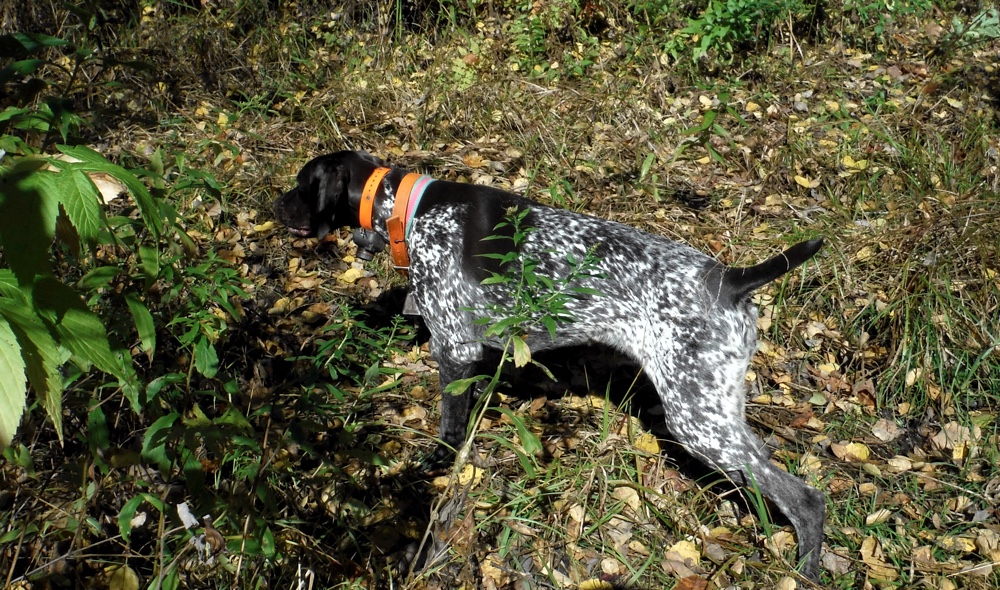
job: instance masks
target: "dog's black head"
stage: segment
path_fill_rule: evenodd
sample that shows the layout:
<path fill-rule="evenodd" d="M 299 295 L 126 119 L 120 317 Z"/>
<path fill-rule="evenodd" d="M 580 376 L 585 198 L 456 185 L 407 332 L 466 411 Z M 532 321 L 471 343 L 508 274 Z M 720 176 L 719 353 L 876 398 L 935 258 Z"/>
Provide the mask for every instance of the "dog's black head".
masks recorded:
<path fill-rule="evenodd" d="M 305 237 L 314 236 L 321 239 L 335 229 L 345 226 L 357 227 L 359 223 L 357 209 L 363 184 L 374 169 L 382 164 L 381 160 L 363 152 L 343 151 L 318 157 L 307 163 L 297 175 L 297 186 L 275 200 L 274 209 L 278 221 L 287 226 L 294 235 Z"/>

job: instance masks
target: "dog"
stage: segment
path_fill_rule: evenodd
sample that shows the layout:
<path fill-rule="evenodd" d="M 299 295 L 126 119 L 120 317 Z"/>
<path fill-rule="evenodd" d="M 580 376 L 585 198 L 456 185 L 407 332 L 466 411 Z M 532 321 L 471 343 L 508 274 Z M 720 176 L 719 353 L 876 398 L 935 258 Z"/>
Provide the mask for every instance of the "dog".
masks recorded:
<path fill-rule="evenodd" d="M 797 531 L 801 574 L 817 581 L 825 515 L 825 495 L 770 462 L 770 454 L 745 420 L 746 371 L 756 346 L 757 309 L 750 300 L 751 292 L 806 262 L 823 246 L 822 238 L 801 242 L 759 265 L 743 268 L 727 267 L 691 247 L 617 223 L 550 207 L 492 187 L 437 180 L 387 166 L 364 152 L 343 151 L 314 158 L 297 174 L 297 185 L 275 201 L 276 217 L 293 235 L 323 237 L 335 229 L 351 225 L 361 258 L 369 258 L 389 245 L 397 268 L 409 275 L 410 301 L 429 329 L 431 355 L 438 363 L 442 393 L 449 383 L 473 377 L 486 349 L 504 346 L 497 337 L 487 337 L 480 310 L 511 306 L 512 294 L 509 285 L 483 280 L 510 270 L 499 257 L 514 248 L 511 214 L 516 211 L 530 231 L 522 232 L 518 255 L 538 263 L 534 273 L 557 281 L 590 255 L 596 269 L 575 279 L 576 289 L 566 304 L 567 320 L 527 334 L 524 340 L 530 350 L 599 343 L 622 351 L 639 363 L 658 392 L 669 432 L 693 455 L 712 468 L 728 473 L 737 483 L 758 489 L 786 516 Z M 463 444 L 474 394 L 470 389 L 459 395 L 442 394 L 441 444 L 433 457 L 443 459 Z"/>

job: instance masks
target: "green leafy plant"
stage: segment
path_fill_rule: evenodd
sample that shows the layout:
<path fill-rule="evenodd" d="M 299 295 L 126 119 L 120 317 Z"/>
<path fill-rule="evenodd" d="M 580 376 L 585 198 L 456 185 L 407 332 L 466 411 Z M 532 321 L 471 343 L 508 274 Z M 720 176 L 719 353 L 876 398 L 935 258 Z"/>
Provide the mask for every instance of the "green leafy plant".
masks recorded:
<path fill-rule="evenodd" d="M 41 150 L 47 148 L 59 138 L 66 143 L 75 138 L 84 122 L 70 97 L 75 92 L 100 80 L 107 71 L 120 67 L 146 71 L 150 69 L 149 63 L 133 60 L 120 60 L 106 52 L 101 52 L 85 45 L 74 44 L 64 39 L 38 33 L 16 32 L 0 36 L 0 59 L 11 61 L 0 71 L 0 88 L 16 81 L 14 91 L 20 102 L 27 106 L 10 106 L 0 113 L 0 133 L 12 129 L 42 135 Z M 53 71 L 61 73 L 60 79 L 48 73 Z"/>
<path fill-rule="evenodd" d="M 689 147 L 698 146 L 704 148 L 710 157 L 717 162 L 723 162 L 724 158 L 712 144 L 713 137 L 718 137 L 732 142 L 730 133 L 720 124 L 720 115 L 728 115 L 741 124 L 746 125 L 745 121 L 735 108 L 730 105 L 730 96 L 728 92 L 722 92 L 717 95 L 717 100 L 713 102 L 713 106 L 704 112 L 700 123 L 685 130 L 683 134 L 689 136 L 677 146 L 674 155 L 675 159 L 679 158 Z M 647 170 L 645 161 L 642 169 Z M 652 162 L 647 157 L 647 162 Z"/>
<path fill-rule="evenodd" d="M 935 49 L 935 54 L 941 56 L 951 55 L 958 51 L 995 40 L 1000 39 L 1000 11 L 996 6 L 973 15 L 968 15 L 963 19 L 956 15 L 952 19 L 952 30 L 941 37 Z"/>
<path fill-rule="evenodd" d="M 699 18 L 689 18 L 686 26 L 673 36 L 666 48 L 676 61 L 690 51 L 690 57 L 696 61 L 713 51 L 722 62 L 728 62 L 742 46 L 756 45 L 762 40 L 768 40 L 774 25 L 805 10 L 802 0 L 710 0 Z"/>
<path fill-rule="evenodd" d="M 135 174 L 106 160 L 103 156 L 85 147 L 58 146 L 63 157 L 48 157 L 34 154 L 22 157 L 8 156 L 0 165 L 0 251 L 10 269 L 0 269 L 0 354 L 7 369 L 1 382 L 4 423 L 0 426 L 0 445 L 8 444 L 24 408 L 26 384 L 30 384 L 60 433 L 61 396 L 65 383 L 61 369 L 68 360 L 82 373 L 92 366 L 117 378 L 122 391 L 136 410 L 141 407 L 130 355 L 110 340 L 104 323 L 90 308 L 80 292 L 57 277 L 57 270 L 49 253 L 53 239 L 90 270 L 78 283 L 85 289 L 100 289 L 112 275 L 109 268 L 93 265 L 94 256 L 99 246 L 121 243 L 101 205 L 100 194 L 90 175 L 107 174 L 120 181 L 133 197 L 141 216 L 138 222 L 153 240 L 163 233 L 162 209 Z M 140 324 L 148 319 L 137 304 L 132 304 Z M 12 143 L 6 135 L 0 143 Z"/>
<path fill-rule="evenodd" d="M 571 323 L 575 319 L 567 305 L 575 298 L 602 295 L 599 291 L 579 284 L 582 279 L 602 277 L 595 254 L 596 245 L 589 249 L 583 259 L 579 260 L 571 254 L 566 255 L 568 270 L 566 276 L 554 279 L 538 272 L 541 261 L 538 257 L 524 254 L 522 250 L 533 228 L 524 223 L 530 210 L 526 208 L 519 210 L 512 208 L 506 213 L 506 220 L 494 227 L 495 232 L 510 228 L 511 237 L 496 232 L 484 240 L 510 240 L 513 247 L 506 253 L 482 254 L 483 257 L 497 260 L 502 272 L 494 272 L 481 283 L 485 285 L 503 285 L 511 294 L 511 305 L 489 304 L 482 310 L 486 315 L 476 320 L 476 324 L 489 325 L 484 336 L 512 342 L 515 366 L 521 367 L 530 362 L 530 351 L 525 339 L 529 332 L 544 327 L 554 341 L 558 323 Z"/>

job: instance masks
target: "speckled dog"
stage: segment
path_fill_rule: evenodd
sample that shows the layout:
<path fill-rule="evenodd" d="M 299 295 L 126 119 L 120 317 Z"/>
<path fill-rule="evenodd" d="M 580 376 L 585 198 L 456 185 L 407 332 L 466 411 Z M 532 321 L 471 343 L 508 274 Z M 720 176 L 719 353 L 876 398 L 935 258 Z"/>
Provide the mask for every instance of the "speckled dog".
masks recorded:
<path fill-rule="evenodd" d="M 401 221 L 406 230 L 404 259 L 409 256 L 410 297 L 431 332 L 431 353 L 440 366 L 440 386 L 471 376 L 486 347 L 499 347 L 502 343 L 484 337 L 485 326 L 473 322 L 480 315 L 466 310 L 510 303 L 511 295 L 504 285 L 482 285 L 497 263 L 494 258 L 479 255 L 512 249 L 510 239 L 488 240 L 511 207 L 528 212 L 524 223 L 533 228 L 523 245 L 521 254 L 541 261 L 536 273 L 557 279 L 569 275 L 568 254 L 580 261 L 592 250 L 602 277 L 586 277 L 579 282 L 602 295 L 576 297 L 567 305 L 575 321 L 559 324 L 554 341 L 545 328 L 527 337 L 530 350 L 596 343 L 615 347 L 639 362 L 658 392 L 668 429 L 693 455 L 745 485 L 758 487 L 790 520 L 798 535 L 802 574 L 814 580 L 818 578 L 825 506 L 823 494 L 769 462 L 769 452 L 745 422 L 745 372 L 755 349 L 757 312 L 749 293 L 809 260 L 822 246 L 822 239 L 801 242 L 768 261 L 748 268 L 729 268 L 688 246 L 617 223 L 545 206 L 495 188 L 420 178 L 407 207 L 394 206 L 408 173 L 400 169 L 381 170 L 382 162 L 363 152 L 340 152 L 312 159 L 297 176 L 297 185 L 274 203 L 278 219 L 297 235 L 322 237 L 338 227 L 368 225 L 354 234 L 362 253 L 372 254 L 401 239 L 388 229 Z M 439 459 L 464 442 L 472 393 L 461 395 L 443 395 L 440 435 L 445 445 L 435 454 Z"/>

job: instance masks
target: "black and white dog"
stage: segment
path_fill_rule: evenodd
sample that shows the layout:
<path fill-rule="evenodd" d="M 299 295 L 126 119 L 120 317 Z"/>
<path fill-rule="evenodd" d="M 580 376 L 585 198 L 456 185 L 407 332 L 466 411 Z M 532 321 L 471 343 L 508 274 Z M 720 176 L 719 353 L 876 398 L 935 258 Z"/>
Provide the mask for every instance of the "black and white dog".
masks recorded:
<path fill-rule="evenodd" d="M 598 273 L 578 279 L 579 285 L 601 295 L 579 295 L 566 305 L 574 321 L 558 323 L 554 340 L 546 328 L 527 336 L 529 350 L 599 343 L 621 350 L 641 365 L 660 396 L 668 429 L 695 456 L 713 468 L 729 473 L 739 484 L 755 486 L 787 516 L 797 532 L 802 574 L 818 580 L 825 508 L 825 495 L 770 462 L 768 450 L 745 421 L 746 370 L 756 346 L 756 310 L 749 293 L 809 260 L 822 246 L 822 238 L 803 242 L 756 266 L 731 269 L 686 245 L 616 223 L 540 204 L 491 187 L 413 177 L 400 168 L 385 169 L 380 160 L 361 152 L 340 152 L 313 159 L 297 174 L 297 185 L 274 203 L 277 217 L 294 235 L 322 237 L 341 226 L 363 227 L 354 234 L 360 250 L 372 253 L 404 241 L 403 265 L 407 255 L 411 297 L 431 333 L 431 354 L 439 364 L 441 389 L 454 380 L 472 377 L 486 347 L 500 347 L 502 342 L 483 336 L 486 329 L 472 310 L 512 303 L 508 286 L 482 282 L 499 268 L 497 258 L 481 255 L 510 252 L 512 239 L 489 239 L 512 209 L 526 213 L 523 223 L 532 228 L 521 246 L 521 255 L 539 261 L 536 274 L 556 279 L 570 275 L 570 261 L 596 255 Z M 463 444 L 473 393 L 443 396 L 440 436 L 447 450 Z"/>

